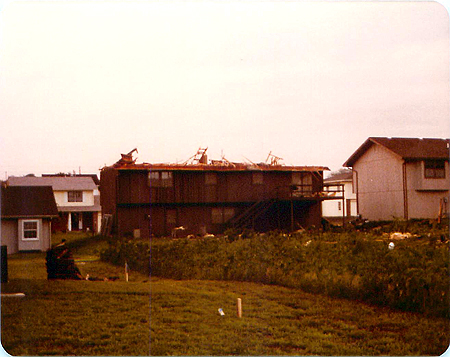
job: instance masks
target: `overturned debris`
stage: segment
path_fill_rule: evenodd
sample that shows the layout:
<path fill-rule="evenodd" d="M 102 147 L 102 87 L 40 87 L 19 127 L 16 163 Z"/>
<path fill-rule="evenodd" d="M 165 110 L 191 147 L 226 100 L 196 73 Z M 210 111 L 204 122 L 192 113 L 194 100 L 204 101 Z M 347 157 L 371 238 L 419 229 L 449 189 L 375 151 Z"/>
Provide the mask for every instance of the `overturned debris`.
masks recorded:
<path fill-rule="evenodd" d="M 56 279 L 65 279 L 82 280 L 84 279 L 75 263 L 71 253 L 70 249 L 66 247 L 64 238 L 61 243 L 51 249 L 48 250 L 46 256 L 47 277 L 49 280 Z"/>

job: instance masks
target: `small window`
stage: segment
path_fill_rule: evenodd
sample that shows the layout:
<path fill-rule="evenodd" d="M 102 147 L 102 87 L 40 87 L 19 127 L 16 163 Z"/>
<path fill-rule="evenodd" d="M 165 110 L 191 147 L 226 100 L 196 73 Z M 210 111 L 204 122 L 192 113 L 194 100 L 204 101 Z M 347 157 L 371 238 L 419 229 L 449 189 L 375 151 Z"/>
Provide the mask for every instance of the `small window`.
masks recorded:
<path fill-rule="evenodd" d="M 164 187 L 172 187 L 173 185 L 173 183 L 172 172 L 168 171 L 164 171 L 162 172 L 161 173 L 161 186 Z"/>
<path fill-rule="evenodd" d="M 83 202 L 83 192 L 81 191 L 68 191 L 68 202 Z"/>
<path fill-rule="evenodd" d="M 441 178 L 445 178 L 445 161 L 441 160 L 436 160 L 434 161 L 425 161 L 425 178 L 437 178 L 435 179 Z"/>
<path fill-rule="evenodd" d="M 261 172 L 253 172 L 252 175 L 252 183 L 255 185 L 259 185 L 263 184 L 263 173 Z"/>
<path fill-rule="evenodd" d="M 149 171 L 148 177 L 149 181 L 149 185 L 152 187 L 158 187 L 160 186 L 160 182 L 159 177 L 160 179 L 160 173 L 157 171 L 151 171 L 150 173 Z"/>
<path fill-rule="evenodd" d="M 32 221 L 23 221 L 23 240 L 37 240 L 39 239 L 38 230 L 38 221 L 34 220 Z"/>
<path fill-rule="evenodd" d="M 301 185 L 302 183 L 302 177 L 301 172 L 292 172 L 292 185 Z"/>
<path fill-rule="evenodd" d="M 211 215 L 212 215 L 211 218 L 212 223 L 217 224 L 222 224 L 223 222 L 223 212 L 222 208 L 212 208 Z"/>
<path fill-rule="evenodd" d="M 148 175 L 149 181 L 149 185 L 152 187 L 172 187 L 173 183 L 172 172 L 168 171 L 160 171 L 162 172 L 155 171 L 151 171 Z"/>
<path fill-rule="evenodd" d="M 169 209 L 171 210 L 167 210 L 166 215 L 167 224 L 170 225 L 176 225 L 177 223 L 177 211 L 174 209 Z"/>
<path fill-rule="evenodd" d="M 229 208 L 224 208 L 224 215 L 223 213 L 224 222 L 226 222 L 230 220 L 235 214 L 235 212 L 234 208 L 230 208 L 228 207 Z"/>
<path fill-rule="evenodd" d="M 217 174 L 213 172 L 207 172 L 205 175 L 205 184 L 208 185 L 217 185 Z"/>

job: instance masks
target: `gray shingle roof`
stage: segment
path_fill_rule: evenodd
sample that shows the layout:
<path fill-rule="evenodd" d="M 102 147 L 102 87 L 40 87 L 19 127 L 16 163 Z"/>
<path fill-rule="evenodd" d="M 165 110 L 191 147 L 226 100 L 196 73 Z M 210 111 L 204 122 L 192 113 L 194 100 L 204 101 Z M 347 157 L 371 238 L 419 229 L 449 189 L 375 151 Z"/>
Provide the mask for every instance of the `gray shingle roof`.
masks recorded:
<path fill-rule="evenodd" d="M 8 180 L 8 186 L 51 186 L 54 191 L 83 190 L 87 191 L 97 189 L 97 187 L 92 178 L 93 177 L 83 177 L 72 176 L 68 177 L 10 177 Z"/>
<path fill-rule="evenodd" d="M 353 175 L 352 171 L 347 171 L 349 172 L 341 172 L 333 175 L 325 179 L 324 178 L 324 182 L 346 181 L 352 181 Z"/>

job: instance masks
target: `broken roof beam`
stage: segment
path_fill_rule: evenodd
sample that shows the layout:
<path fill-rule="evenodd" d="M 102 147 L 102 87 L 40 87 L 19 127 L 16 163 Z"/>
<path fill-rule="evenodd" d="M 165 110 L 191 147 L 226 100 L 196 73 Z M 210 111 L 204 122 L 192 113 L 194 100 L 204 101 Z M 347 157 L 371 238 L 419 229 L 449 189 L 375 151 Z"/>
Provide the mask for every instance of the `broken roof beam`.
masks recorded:
<path fill-rule="evenodd" d="M 137 148 L 133 149 L 133 150 L 126 154 L 121 154 L 121 159 L 116 162 L 114 166 L 119 166 L 133 164 L 136 162 L 136 159 L 133 159 L 133 154 L 134 152 L 138 152 Z"/>

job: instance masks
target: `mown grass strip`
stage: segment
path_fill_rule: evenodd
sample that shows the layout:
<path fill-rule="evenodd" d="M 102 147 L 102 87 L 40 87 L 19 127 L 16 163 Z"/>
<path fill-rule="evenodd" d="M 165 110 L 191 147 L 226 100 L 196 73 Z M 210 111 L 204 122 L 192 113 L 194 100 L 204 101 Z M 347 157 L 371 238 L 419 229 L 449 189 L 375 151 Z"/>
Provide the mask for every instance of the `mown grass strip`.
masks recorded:
<path fill-rule="evenodd" d="M 152 279 L 151 326 L 151 355 L 335 355 L 431 355 L 443 353 L 448 345 L 449 320 L 426 318 L 418 314 L 395 312 L 389 309 L 311 294 L 294 289 L 250 283 L 199 281 L 174 281 L 162 279 Z M 236 317 L 236 297 L 241 297 L 243 302 L 243 318 Z M 221 317 L 216 309 L 222 307 L 226 314 Z"/>

